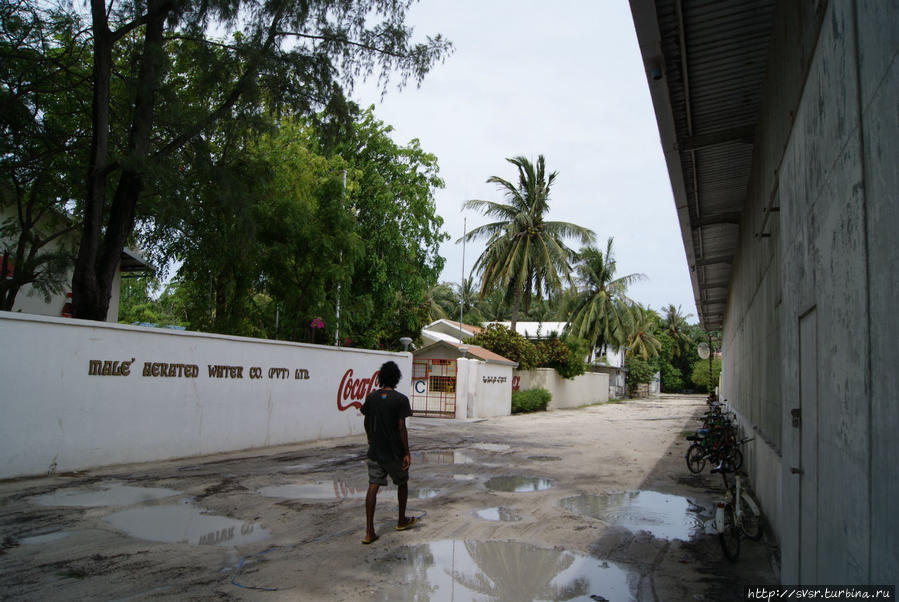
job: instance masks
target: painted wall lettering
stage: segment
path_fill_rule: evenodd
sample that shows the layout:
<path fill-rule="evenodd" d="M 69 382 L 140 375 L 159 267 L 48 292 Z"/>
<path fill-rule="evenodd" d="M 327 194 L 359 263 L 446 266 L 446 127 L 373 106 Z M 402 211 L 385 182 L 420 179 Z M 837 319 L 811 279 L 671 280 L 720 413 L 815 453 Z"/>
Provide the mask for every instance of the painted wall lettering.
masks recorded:
<path fill-rule="evenodd" d="M 248 371 L 250 379 L 261 379 L 263 375 L 261 367 L 250 367 Z"/>
<path fill-rule="evenodd" d="M 273 367 L 269 369 L 268 374 L 269 379 L 285 379 L 289 378 L 289 374 L 290 372 L 288 368 Z"/>
<path fill-rule="evenodd" d="M 482 383 L 503 383 L 507 381 L 507 377 L 503 376 L 482 376 Z"/>
<path fill-rule="evenodd" d="M 102 376 L 129 376 L 131 364 L 136 360 L 132 357 L 129 361 L 92 360 L 89 360 L 89 375 Z"/>
<path fill-rule="evenodd" d="M 310 374 L 308 370 L 304 369 L 295 369 L 295 380 L 310 380 Z"/>
<path fill-rule="evenodd" d="M 344 375 L 338 388 L 337 397 L 337 406 L 340 411 L 345 411 L 351 407 L 355 407 L 361 409 L 362 405 L 361 401 L 369 394 L 376 384 L 379 370 L 375 371 L 370 378 L 353 380 L 353 369 L 348 369 Z M 342 402 L 350 399 L 355 400 L 345 405 Z"/>
<path fill-rule="evenodd" d="M 513 376 L 512 383 L 512 390 L 514 391 L 518 391 L 520 387 L 520 376 Z"/>
<path fill-rule="evenodd" d="M 142 375 L 146 377 L 189 378 L 196 378 L 199 374 L 199 366 L 192 364 L 153 362 L 144 362 Z"/>
<path fill-rule="evenodd" d="M 213 365 L 207 365 L 208 369 L 208 376 L 211 378 L 220 378 L 243 379 L 243 366 Z"/>

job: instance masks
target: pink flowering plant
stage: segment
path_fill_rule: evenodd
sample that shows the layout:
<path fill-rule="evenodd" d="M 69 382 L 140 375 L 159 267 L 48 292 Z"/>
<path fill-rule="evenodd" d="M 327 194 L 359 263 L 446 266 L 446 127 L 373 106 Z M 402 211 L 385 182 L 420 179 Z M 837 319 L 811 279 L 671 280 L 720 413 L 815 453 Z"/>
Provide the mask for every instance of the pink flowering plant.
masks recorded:
<path fill-rule="evenodd" d="M 319 317 L 317 317 L 311 321 L 309 325 L 311 329 L 323 329 L 324 325 L 323 320 Z"/>

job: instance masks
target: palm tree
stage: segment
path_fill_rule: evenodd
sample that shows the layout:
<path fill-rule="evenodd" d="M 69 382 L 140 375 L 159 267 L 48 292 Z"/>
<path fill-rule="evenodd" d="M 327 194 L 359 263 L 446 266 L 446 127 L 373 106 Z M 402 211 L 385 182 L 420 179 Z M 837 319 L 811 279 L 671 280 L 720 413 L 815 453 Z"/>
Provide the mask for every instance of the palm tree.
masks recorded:
<path fill-rule="evenodd" d="M 477 260 L 473 269 L 481 275 L 481 298 L 492 288 L 499 287 L 505 291 L 507 300 L 512 301 L 511 330 L 515 330 L 523 300 L 526 311 L 532 294 L 550 293 L 562 289 L 562 278 L 570 280 L 571 265 L 577 254 L 563 243 L 564 238 L 573 237 L 588 245 L 595 239 L 592 230 L 566 222 L 545 221 L 551 187 L 557 176 L 557 172 L 546 174 L 544 157 L 540 155 L 535 166 L 527 158 L 520 156 L 506 159 L 518 169 L 518 185 L 496 176 L 489 177 L 487 183 L 495 183 L 504 194 L 507 203 L 473 199 L 465 202 L 464 208 L 481 210 L 485 215 L 498 218 L 495 222 L 477 227 L 460 240 L 488 239 L 485 250 Z"/>
<path fill-rule="evenodd" d="M 635 282 L 645 279 L 645 275 L 637 273 L 615 278 L 616 262 L 613 252 L 613 238 L 609 237 L 605 252 L 591 246 L 586 247 L 580 251 L 577 269 L 579 291 L 574 303 L 574 309 L 566 332 L 588 342 L 604 354 L 607 347 L 617 349 L 627 344 L 630 318 L 628 308 L 632 303 L 626 295 L 626 288 Z"/>
<path fill-rule="evenodd" d="M 656 317 L 655 312 L 637 303 L 630 305 L 628 315 L 628 343 L 627 358 L 638 357 L 645 361 L 657 355 L 661 349 L 661 343 L 654 334 Z"/>
<path fill-rule="evenodd" d="M 662 331 L 672 339 L 672 357 L 680 357 L 684 352 L 692 344 L 692 340 L 688 332 L 686 319 L 693 314 L 681 315 L 681 307 L 670 304 L 663 309 L 664 315 L 661 323 Z"/>

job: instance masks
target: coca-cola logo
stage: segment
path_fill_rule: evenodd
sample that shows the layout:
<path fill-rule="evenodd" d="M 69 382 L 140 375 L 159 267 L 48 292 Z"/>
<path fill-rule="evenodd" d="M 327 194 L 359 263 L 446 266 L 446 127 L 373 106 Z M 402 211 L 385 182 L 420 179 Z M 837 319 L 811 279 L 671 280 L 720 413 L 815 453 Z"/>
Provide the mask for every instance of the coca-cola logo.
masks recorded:
<path fill-rule="evenodd" d="M 362 400 L 370 393 L 377 383 L 377 378 L 379 374 L 379 370 L 375 371 L 370 378 L 358 379 L 353 379 L 353 369 L 348 369 L 344 375 L 340 383 L 337 394 L 337 406 L 340 411 L 344 411 L 352 407 L 361 409 L 362 405 Z M 352 400 L 348 403 L 343 403 Z"/>

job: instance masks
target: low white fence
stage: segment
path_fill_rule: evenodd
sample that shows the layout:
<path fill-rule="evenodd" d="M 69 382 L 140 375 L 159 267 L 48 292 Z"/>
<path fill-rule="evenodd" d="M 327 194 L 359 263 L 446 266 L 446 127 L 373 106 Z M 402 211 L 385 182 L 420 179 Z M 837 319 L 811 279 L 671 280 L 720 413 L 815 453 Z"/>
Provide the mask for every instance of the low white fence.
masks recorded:
<path fill-rule="evenodd" d="M 80 469 L 111 464 L 159 460 L 345 436 L 365 432 L 359 408 L 366 393 L 376 386 L 378 367 L 388 359 L 397 362 L 404 375 L 398 389 L 410 395 L 411 354 L 383 352 L 283 342 L 0 312 L 0 478 Z"/>
<path fill-rule="evenodd" d="M 499 416 L 507 416 L 511 414 L 511 399 L 513 375 L 512 365 L 502 365 L 470 359 L 459 359 L 457 373 L 456 418 L 485 418 Z"/>
<path fill-rule="evenodd" d="M 605 373 L 585 373 L 570 379 L 562 378 L 553 368 L 537 368 L 532 370 L 514 370 L 513 382 L 512 386 L 513 390 L 525 390 L 541 388 L 548 390 L 553 396 L 547 410 L 570 408 L 609 401 L 609 375 Z"/>

